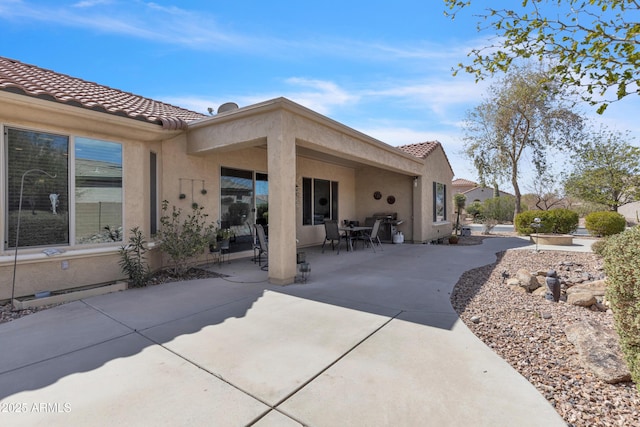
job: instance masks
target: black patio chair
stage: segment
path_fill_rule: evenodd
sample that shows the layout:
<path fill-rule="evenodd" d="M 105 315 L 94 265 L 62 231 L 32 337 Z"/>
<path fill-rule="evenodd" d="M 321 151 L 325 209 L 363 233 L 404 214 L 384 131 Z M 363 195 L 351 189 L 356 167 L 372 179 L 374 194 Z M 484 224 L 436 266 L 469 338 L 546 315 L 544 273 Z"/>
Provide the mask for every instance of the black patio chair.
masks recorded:
<path fill-rule="evenodd" d="M 325 230 L 325 239 L 322 246 L 322 253 L 324 253 L 325 244 L 329 241 L 331 241 L 332 250 L 335 250 L 335 244 L 333 243 L 337 241 L 337 249 L 338 247 L 337 255 L 340 251 L 340 241 L 344 238 L 347 245 L 347 250 L 349 243 L 347 239 L 346 235 L 341 234 L 339 230 L 338 223 L 336 220 L 325 220 L 324 224 Z"/>
<path fill-rule="evenodd" d="M 268 242 L 267 242 L 263 226 L 257 223 L 255 226 L 258 243 L 258 262 L 261 267 L 261 269 L 266 271 L 268 268 Z M 263 254 L 267 257 L 267 261 L 265 265 L 261 265 L 261 257 Z"/>
<path fill-rule="evenodd" d="M 378 245 L 382 251 L 382 245 L 380 240 L 378 234 L 382 220 L 383 219 L 376 219 L 370 231 L 365 231 L 361 234 L 359 238 L 363 240 L 367 244 L 371 246 L 375 253 L 375 245 Z"/>

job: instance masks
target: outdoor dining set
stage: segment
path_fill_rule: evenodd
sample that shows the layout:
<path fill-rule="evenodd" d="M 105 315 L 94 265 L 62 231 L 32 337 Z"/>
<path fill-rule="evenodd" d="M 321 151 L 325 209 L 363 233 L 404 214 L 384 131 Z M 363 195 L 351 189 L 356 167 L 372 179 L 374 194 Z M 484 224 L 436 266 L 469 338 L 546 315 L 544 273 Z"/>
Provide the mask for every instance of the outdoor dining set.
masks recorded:
<path fill-rule="evenodd" d="M 337 246 L 337 253 L 340 254 L 340 243 L 344 239 L 348 251 L 356 250 L 358 242 L 362 242 L 363 246 L 369 246 L 375 253 L 377 245 L 382 250 L 381 242 L 378 236 L 382 219 L 376 219 L 371 226 L 360 226 L 358 222 L 345 220 L 340 227 L 337 220 L 327 220 L 324 222 L 325 232 L 325 239 L 322 246 L 322 251 L 324 254 L 325 245 L 330 242 L 333 251 Z"/>

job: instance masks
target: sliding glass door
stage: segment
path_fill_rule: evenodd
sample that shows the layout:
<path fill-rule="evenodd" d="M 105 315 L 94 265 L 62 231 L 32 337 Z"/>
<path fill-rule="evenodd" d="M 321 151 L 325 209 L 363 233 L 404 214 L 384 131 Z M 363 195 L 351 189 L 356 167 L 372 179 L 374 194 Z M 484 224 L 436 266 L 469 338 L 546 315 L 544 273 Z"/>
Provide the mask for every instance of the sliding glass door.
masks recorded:
<path fill-rule="evenodd" d="M 256 223 L 263 224 L 268 231 L 268 178 L 267 174 L 251 171 L 222 167 L 221 172 L 220 211 L 220 228 L 231 229 L 235 237 L 232 240 L 231 251 L 234 252 L 252 249 L 253 239 L 252 225 Z"/>

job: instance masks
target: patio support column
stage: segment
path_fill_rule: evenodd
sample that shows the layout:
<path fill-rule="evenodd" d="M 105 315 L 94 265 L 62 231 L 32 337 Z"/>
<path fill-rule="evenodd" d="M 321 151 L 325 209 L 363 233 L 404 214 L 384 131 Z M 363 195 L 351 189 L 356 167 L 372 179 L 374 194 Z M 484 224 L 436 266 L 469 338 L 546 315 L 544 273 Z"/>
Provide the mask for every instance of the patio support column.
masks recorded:
<path fill-rule="evenodd" d="M 287 126 L 285 122 L 289 115 L 285 112 L 280 112 L 280 120 L 274 120 L 273 125 L 267 137 L 267 156 L 269 179 L 269 250 L 268 255 L 269 261 L 268 275 L 270 284 L 286 285 L 294 282 L 296 273 L 296 221 L 295 198 L 296 170 L 296 147 L 295 136 L 292 132 L 293 126 Z"/>

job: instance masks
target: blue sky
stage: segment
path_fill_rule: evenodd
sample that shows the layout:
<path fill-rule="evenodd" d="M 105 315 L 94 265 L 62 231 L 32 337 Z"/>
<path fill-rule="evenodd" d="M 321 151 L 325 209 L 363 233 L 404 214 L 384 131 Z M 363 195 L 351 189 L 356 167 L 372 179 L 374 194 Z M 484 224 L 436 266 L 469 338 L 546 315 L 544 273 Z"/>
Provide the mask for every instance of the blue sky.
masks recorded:
<path fill-rule="evenodd" d="M 467 12 L 452 21 L 443 15 L 444 5 L 440 0 L 348 1 L 309 2 L 284 0 L 256 1 L 209 0 L 197 1 L 78 0 L 74 1 L 0 0 L 0 55 L 202 112 L 229 101 L 243 106 L 283 96 L 389 144 L 396 145 L 438 140 L 443 144 L 457 177 L 476 180 L 475 170 L 461 153 L 463 133 L 460 127 L 466 112 L 481 103 L 489 82 L 475 83 L 472 77 L 461 73 L 454 78 L 450 69 L 465 59 L 471 47 L 485 45 L 490 34 L 477 34 L 474 16 Z M 609 107 L 604 116 L 597 116 L 592 108 L 584 107 L 592 122 L 604 122 L 611 128 L 640 135 L 640 125 L 637 119 L 640 103 L 637 99 L 627 99 Z"/>

